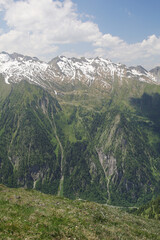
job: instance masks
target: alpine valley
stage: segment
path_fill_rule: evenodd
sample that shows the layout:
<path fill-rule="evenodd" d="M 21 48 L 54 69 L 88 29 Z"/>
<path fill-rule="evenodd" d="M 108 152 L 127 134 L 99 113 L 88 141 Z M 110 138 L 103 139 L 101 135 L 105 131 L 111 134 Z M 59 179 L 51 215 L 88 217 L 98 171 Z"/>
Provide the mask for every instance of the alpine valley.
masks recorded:
<path fill-rule="evenodd" d="M 63 56 L 57 57 L 48 63 L 43 62 L 36 58 L 21 55 L 16 53 L 12 54 L 1 52 L 0 57 L 0 183 L 12 187 L 18 187 L 33 188 L 42 192 L 74 199 L 82 199 L 123 206 L 141 205 L 160 194 L 160 98 L 159 67 L 155 68 L 149 72 L 140 66 L 134 67 L 127 67 L 121 64 L 115 64 L 109 60 L 98 58 L 93 59 L 85 58 L 67 58 Z"/>

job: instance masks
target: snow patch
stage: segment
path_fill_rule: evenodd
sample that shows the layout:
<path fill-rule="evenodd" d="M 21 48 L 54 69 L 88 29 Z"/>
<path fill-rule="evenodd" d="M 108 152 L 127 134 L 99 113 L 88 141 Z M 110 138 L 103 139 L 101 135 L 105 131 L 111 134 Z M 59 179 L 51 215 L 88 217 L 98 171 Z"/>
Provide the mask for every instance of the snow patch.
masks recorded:
<path fill-rule="evenodd" d="M 107 87 L 107 80 L 114 80 L 116 75 L 122 83 L 123 78 L 131 79 L 133 78 L 145 82 L 152 83 L 154 82 L 158 84 L 156 79 L 150 72 L 144 71 L 143 73 L 136 69 L 132 68 L 128 68 L 124 65 L 120 64 L 116 64 L 111 61 L 107 59 L 99 58 L 67 58 L 63 56 L 58 57 L 53 60 L 51 65 L 44 62 L 40 61 L 36 58 L 27 57 L 15 53 L 10 55 L 6 53 L 2 52 L 0 55 L 0 72 L 5 79 L 6 84 L 17 83 L 24 79 L 43 87 L 43 88 L 52 87 L 52 82 L 61 81 L 66 81 L 74 85 L 76 80 L 81 81 L 81 82 L 90 86 L 93 82 L 100 81 L 102 86 L 105 88 Z M 57 95 L 57 92 L 54 93 Z"/>

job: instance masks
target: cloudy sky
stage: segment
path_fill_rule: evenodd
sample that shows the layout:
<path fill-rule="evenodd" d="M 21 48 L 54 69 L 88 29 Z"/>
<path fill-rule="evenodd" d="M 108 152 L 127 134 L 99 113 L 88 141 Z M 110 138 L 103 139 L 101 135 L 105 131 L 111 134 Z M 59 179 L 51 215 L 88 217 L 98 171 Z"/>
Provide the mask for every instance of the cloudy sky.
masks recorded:
<path fill-rule="evenodd" d="M 69 57 L 73 56 L 78 57 L 84 56 L 89 57 L 94 57 L 99 56 L 110 59 L 115 62 L 120 62 L 129 65 L 142 65 L 148 69 L 160 65 L 160 0 L 0 0 L 0 51 L 6 51 L 10 53 L 16 52 L 32 56 L 36 56 L 43 60 L 48 61 L 58 55 L 64 55 Z"/>

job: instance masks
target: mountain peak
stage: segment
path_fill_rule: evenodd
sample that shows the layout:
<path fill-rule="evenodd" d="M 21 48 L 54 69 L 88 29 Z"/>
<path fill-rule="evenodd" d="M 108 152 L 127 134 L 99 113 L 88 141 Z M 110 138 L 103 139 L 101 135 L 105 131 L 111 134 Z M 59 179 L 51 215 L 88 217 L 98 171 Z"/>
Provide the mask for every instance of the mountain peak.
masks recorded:
<path fill-rule="evenodd" d="M 139 65 L 135 67 L 133 66 L 129 67 L 129 69 L 138 71 L 138 72 L 142 74 L 146 74 L 147 72 L 147 70 L 140 65 Z"/>
<path fill-rule="evenodd" d="M 154 75 L 158 82 L 160 82 L 160 66 L 158 66 L 156 67 L 151 70 L 150 71 L 151 74 Z"/>
<path fill-rule="evenodd" d="M 76 80 L 84 84 L 90 86 L 94 81 L 100 86 L 104 88 L 111 88 L 110 84 L 116 76 L 122 81 L 122 79 L 136 79 L 145 82 L 152 83 L 156 83 L 156 77 L 141 66 L 127 68 L 125 65 L 113 63 L 111 60 L 102 58 L 103 57 L 89 58 L 84 57 L 78 58 L 68 58 L 64 56 L 58 56 L 50 61 L 48 64 L 39 60 L 39 59 L 35 57 L 25 56 L 18 53 L 14 53 L 10 54 L 3 51 L 0 55 L 0 73 L 4 76 L 6 83 L 15 82 L 13 83 L 19 82 L 24 79 L 28 80 L 29 82 L 37 84 L 45 87 L 49 85 L 54 82 L 59 82 L 65 81 L 74 85 Z"/>
<path fill-rule="evenodd" d="M 3 50 L 0 54 L 0 55 L 4 56 L 8 56 L 10 59 L 20 61 L 36 61 L 43 62 L 41 61 L 36 57 L 32 57 L 21 54 L 15 52 L 11 54 L 8 53 L 4 51 Z"/>
<path fill-rule="evenodd" d="M 5 52 L 1 52 L 3 53 L 0 53 L 0 72 L 5 79 L 5 82 L 8 84 L 12 82 L 13 83 L 15 83 L 20 82 L 20 81 L 25 79 L 28 80 L 33 83 L 39 84 L 39 81 L 36 80 L 39 79 L 39 75 L 43 72 L 45 71 L 48 66 L 46 63 L 40 61 L 38 58 L 34 57 L 25 56 L 21 54 L 16 53 L 10 54 Z"/>

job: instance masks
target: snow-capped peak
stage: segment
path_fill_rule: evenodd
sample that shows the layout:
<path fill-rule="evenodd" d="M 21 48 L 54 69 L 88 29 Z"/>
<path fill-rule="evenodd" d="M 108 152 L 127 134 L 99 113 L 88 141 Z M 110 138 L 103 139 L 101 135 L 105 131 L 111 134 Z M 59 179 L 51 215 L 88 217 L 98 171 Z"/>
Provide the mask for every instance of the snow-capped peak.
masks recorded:
<path fill-rule="evenodd" d="M 32 82 L 39 84 L 39 82 L 38 80 L 41 74 L 47 70 L 48 64 L 44 63 L 37 59 L 39 58 L 33 58 L 19 54 L 15 53 L 11 54 L 5 53 L 7 52 L 3 52 L 1 53 L 0 54 L 0 73 L 4 76 L 5 80 L 5 81 L 8 85 L 11 82 L 15 82 L 13 83 L 19 82 L 24 79 L 26 79 Z"/>
<path fill-rule="evenodd" d="M 115 78 L 118 78 L 120 82 L 124 79 L 136 79 L 142 81 L 151 83 L 154 82 L 156 83 L 156 78 L 149 72 L 140 66 L 127 68 L 125 65 L 113 63 L 111 60 L 100 58 L 102 57 L 92 58 L 87 58 L 83 57 L 79 58 L 68 58 L 64 56 L 60 56 L 55 58 L 48 63 L 43 62 L 38 59 L 39 58 L 26 56 L 17 53 L 9 54 L 3 51 L 0 55 L 0 74 L 2 74 L 7 84 L 11 83 L 15 83 L 19 82 L 24 79 L 36 84 L 46 87 L 52 88 L 56 82 L 61 83 L 64 81 L 68 83 L 75 84 L 75 82 L 79 81 L 86 85 L 90 86 L 94 82 L 99 85 L 106 88 L 110 87 Z"/>
<path fill-rule="evenodd" d="M 51 61 L 50 65 L 55 68 L 55 65 L 57 70 L 61 76 L 62 79 L 66 78 L 69 81 L 74 79 L 85 82 L 88 84 L 90 84 L 98 79 L 102 79 L 103 81 L 107 78 L 112 79 L 116 76 L 120 78 L 121 80 L 124 78 L 136 78 L 140 80 L 140 81 L 149 82 L 156 82 L 156 78 L 149 72 L 142 67 L 140 66 L 127 68 L 125 65 L 113 63 L 111 60 L 100 58 L 102 57 L 92 58 L 67 58 L 63 56 L 59 56 Z"/>

